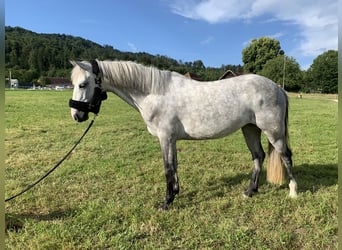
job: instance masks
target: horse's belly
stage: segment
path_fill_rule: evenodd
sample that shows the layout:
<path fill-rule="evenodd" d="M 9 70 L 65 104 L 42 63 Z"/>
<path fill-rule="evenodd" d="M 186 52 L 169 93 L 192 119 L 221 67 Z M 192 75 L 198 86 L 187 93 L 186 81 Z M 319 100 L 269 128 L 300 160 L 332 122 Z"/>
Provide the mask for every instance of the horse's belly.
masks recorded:
<path fill-rule="evenodd" d="M 251 122 L 243 118 L 239 119 L 230 119 L 227 117 L 213 117 L 209 116 L 201 119 L 186 119 L 182 122 L 182 126 L 184 131 L 185 139 L 202 139 L 219 138 L 230 134 L 236 131 L 243 126 Z"/>

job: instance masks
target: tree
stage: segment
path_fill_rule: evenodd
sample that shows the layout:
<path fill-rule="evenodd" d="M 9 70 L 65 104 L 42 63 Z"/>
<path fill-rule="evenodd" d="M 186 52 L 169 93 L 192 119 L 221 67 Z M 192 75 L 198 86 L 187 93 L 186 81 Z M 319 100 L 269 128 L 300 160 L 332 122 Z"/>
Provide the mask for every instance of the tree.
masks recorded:
<path fill-rule="evenodd" d="M 258 39 L 253 39 L 249 46 L 243 49 L 242 54 L 242 60 L 244 64 L 244 72 L 256 73 L 260 72 L 267 61 L 274 58 L 279 55 L 281 47 L 280 48 L 280 43 L 278 40 L 266 37 L 262 37 Z"/>
<path fill-rule="evenodd" d="M 303 86 L 303 75 L 300 69 L 299 65 L 293 57 L 289 57 L 284 55 L 279 55 L 274 58 L 267 61 L 263 67 L 263 69 L 258 73 L 272 80 L 277 84 L 282 85 L 283 81 L 284 67 L 284 56 L 285 58 L 285 71 L 284 86 L 286 90 L 291 91 L 299 91 Z"/>
<path fill-rule="evenodd" d="M 188 72 L 194 73 L 201 76 L 202 80 L 217 80 L 223 73 L 221 68 L 206 68 L 204 64 L 201 60 L 196 60 L 192 62 L 183 62 L 161 55 L 154 55 L 144 52 L 135 53 L 129 52 L 122 52 L 109 45 L 102 46 L 93 42 L 77 37 L 61 34 L 39 34 L 17 27 L 5 27 L 5 62 L 6 72 L 11 69 L 14 76 L 20 81 L 31 82 L 37 80 L 37 73 L 44 83 L 44 77 L 52 76 L 69 77 L 71 66 L 68 59 L 83 60 L 87 60 L 96 58 L 100 60 L 125 60 L 134 61 L 148 66 L 152 65 L 161 69 L 172 70 L 184 74 Z M 241 66 L 230 65 L 240 70 Z"/>
<path fill-rule="evenodd" d="M 310 85 L 311 87 L 317 90 L 321 90 L 324 93 L 337 93 L 338 87 L 338 52 L 335 50 L 328 50 L 315 58 L 307 73 L 307 79 L 311 80 Z"/>
<path fill-rule="evenodd" d="M 193 66 L 194 68 L 199 70 L 204 69 L 205 69 L 205 67 L 202 61 L 201 60 L 197 60 L 193 62 Z"/>

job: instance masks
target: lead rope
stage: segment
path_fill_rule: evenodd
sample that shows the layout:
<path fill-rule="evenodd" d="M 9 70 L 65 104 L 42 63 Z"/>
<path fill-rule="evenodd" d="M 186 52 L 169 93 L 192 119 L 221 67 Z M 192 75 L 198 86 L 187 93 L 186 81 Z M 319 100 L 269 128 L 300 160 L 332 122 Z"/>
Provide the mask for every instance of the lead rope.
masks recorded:
<path fill-rule="evenodd" d="M 31 189 L 36 185 L 39 183 L 49 175 L 66 159 L 79 144 L 92 126 L 97 115 L 95 113 L 94 117 L 83 134 L 70 150 L 67 153 L 55 166 L 46 172 L 43 176 L 33 183 L 24 189 L 20 192 L 13 196 L 4 200 L 7 202 L 21 195 Z"/>

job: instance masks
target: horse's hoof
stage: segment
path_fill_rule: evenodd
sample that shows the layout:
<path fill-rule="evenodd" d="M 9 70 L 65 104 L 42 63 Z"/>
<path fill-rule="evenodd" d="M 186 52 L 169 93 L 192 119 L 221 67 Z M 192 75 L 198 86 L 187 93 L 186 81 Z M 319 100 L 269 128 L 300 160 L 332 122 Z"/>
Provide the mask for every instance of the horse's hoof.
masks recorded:
<path fill-rule="evenodd" d="M 244 191 L 243 196 L 246 198 L 251 198 L 253 196 L 254 192 L 248 189 Z"/>
<path fill-rule="evenodd" d="M 160 205 L 158 209 L 159 210 L 163 211 L 167 211 L 169 209 L 167 204 L 164 203 Z"/>
<path fill-rule="evenodd" d="M 295 180 L 293 179 L 292 179 L 289 184 L 290 191 L 289 196 L 289 197 L 294 198 L 298 197 L 297 196 L 297 184 Z"/>
<path fill-rule="evenodd" d="M 247 189 L 244 193 L 243 191 L 243 198 L 246 199 L 251 198 L 253 194 L 250 192 L 248 192 Z"/>
<path fill-rule="evenodd" d="M 298 197 L 297 192 L 290 192 L 289 195 L 290 198 L 297 198 Z"/>
<path fill-rule="evenodd" d="M 242 195 L 243 200 L 244 199 L 249 199 L 253 196 L 249 196 L 244 193 Z"/>

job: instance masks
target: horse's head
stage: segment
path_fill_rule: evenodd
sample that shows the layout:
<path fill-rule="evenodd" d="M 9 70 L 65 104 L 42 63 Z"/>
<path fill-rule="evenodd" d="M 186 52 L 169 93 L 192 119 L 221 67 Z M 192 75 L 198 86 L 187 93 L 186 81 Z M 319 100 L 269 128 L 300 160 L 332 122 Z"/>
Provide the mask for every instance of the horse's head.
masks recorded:
<path fill-rule="evenodd" d="M 71 111 L 71 115 L 73 119 L 79 122 L 87 121 L 89 112 L 98 113 L 100 108 L 101 102 L 107 98 L 106 92 L 103 91 L 101 87 L 101 78 L 99 68 L 97 62 L 95 61 L 90 62 L 84 61 L 81 62 L 71 61 L 71 63 L 74 67 L 72 71 L 71 78 L 74 87 L 72 100 L 70 98 L 69 104 Z"/>

